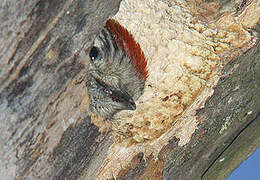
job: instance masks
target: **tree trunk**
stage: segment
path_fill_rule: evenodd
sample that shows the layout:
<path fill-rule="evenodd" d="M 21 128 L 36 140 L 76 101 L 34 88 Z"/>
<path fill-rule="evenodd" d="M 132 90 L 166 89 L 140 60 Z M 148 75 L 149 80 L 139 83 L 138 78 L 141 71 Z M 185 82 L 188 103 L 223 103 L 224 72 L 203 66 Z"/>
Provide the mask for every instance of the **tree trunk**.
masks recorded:
<path fill-rule="evenodd" d="M 260 57 L 259 28 L 260 5 L 259 1 L 218 1 L 214 2 L 189 0 L 183 1 L 160 1 L 152 0 L 146 1 L 126 0 L 120 4 L 120 0 L 110 0 L 88 1 L 72 0 L 48 1 L 44 0 L 32 1 L 0 1 L 1 36 L 0 47 L 0 169 L 1 179 L 200 179 L 224 179 L 260 145 L 260 87 Z M 100 31 L 107 19 L 118 12 L 115 19 L 129 30 L 140 44 L 147 58 L 149 75 L 144 93 L 137 103 L 137 110 L 133 112 L 119 112 L 113 121 L 105 121 L 89 112 L 86 82 L 89 49 L 95 37 Z"/>

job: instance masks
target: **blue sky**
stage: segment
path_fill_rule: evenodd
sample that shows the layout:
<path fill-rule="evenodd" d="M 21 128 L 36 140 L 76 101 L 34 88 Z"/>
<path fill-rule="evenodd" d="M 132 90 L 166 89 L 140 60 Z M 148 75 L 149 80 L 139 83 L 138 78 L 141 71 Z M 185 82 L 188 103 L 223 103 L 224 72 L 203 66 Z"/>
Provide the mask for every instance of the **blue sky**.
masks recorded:
<path fill-rule="evenodd" d="M 233 171 L 229 177 L 225 180 L 260 180 L 260 147 L 258 147 L 258 148 L 248 159 L 241 163 L 239 167 Z"/>

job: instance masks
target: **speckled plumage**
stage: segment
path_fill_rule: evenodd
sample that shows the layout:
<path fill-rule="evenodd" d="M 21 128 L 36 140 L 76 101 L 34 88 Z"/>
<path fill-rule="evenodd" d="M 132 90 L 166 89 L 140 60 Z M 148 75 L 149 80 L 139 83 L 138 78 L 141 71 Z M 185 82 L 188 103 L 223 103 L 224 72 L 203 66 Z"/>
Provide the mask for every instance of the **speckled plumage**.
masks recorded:
<path fill-rule="evenodd" d="M 115 113 L 121 110 L 135 110 L 136 106 L 134 101 L 135 101 L 142 95 L 146 78 L 147 78 L 146 61 L 143 53 L 138 43 L 135 42 L 131 34 L 114 20 L 111 19 L 107 21 L 106 25 L 102 30 L 98 37 L 95 39 L 94 44 L 90 52 L 90 61 L 87 79 L 87 85 L 90 102 L 90 110 L 106 119 L 111 119 Z"/>

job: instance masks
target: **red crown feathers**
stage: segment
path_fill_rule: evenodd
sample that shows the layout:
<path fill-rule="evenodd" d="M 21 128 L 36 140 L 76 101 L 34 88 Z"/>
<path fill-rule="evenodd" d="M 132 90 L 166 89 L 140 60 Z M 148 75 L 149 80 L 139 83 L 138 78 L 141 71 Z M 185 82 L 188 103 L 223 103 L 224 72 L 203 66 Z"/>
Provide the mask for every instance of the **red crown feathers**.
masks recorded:
<path fill-rule="evenodd" d="M 126 55 L 128 55 L 132 61 L 132 63 L 139 75 L 139 78 L 142 79 L 146 80 L 147 76 L 148 76 L 148 72 L 146 69 L 147 62 L 145 58 L 144 54 L 140 47 L 140 45 L 136 42 L 131 34 L 123 27 L 116 21 L 112 19 L 109 19 L 106 23 L 105 27 L 112 33 L 118 46 L 121 50 L 125 51 Z"/>

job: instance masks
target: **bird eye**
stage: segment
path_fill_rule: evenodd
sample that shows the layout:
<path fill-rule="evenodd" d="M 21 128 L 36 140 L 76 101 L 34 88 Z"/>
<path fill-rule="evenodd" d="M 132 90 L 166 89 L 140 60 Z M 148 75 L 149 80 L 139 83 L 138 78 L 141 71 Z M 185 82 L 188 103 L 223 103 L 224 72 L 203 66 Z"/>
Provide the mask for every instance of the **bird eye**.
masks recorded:
<path fill-rule="evenodd" d="M 95 61 L 100 59 L 101 58 L 101 54 L 99 49 L 97 47 L 93 46 L 90 51 L 89 56 L 92 61 Z"/>

